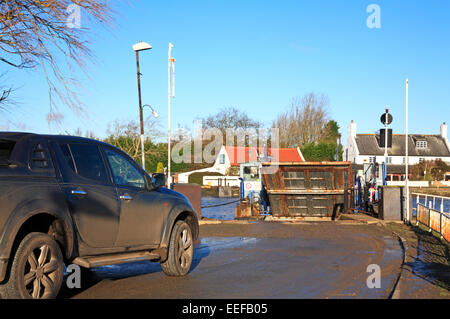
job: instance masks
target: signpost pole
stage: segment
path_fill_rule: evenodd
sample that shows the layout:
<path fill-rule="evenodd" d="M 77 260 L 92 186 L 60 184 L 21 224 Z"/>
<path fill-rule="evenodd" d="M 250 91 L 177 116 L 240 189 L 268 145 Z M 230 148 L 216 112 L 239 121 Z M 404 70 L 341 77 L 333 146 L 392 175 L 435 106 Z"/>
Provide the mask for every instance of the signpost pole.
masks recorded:
<path fill-rule="evenodd" d="M 409 100 L 408 96 L 409 92 L 408 91 L 409 81 L 410 80 L 406 79 L 406 123 L 405 144 L 406 154 L 405 154 L 406 176 L 405 180 L 406 196 L 406 224 L 409 224 L 411 222 L 410 209 L 410 204 L 409 183 L 409 151 L 408 147 L 409 145 L 408 140 L 409 142 L 408 121 L 408 106 Z"/>

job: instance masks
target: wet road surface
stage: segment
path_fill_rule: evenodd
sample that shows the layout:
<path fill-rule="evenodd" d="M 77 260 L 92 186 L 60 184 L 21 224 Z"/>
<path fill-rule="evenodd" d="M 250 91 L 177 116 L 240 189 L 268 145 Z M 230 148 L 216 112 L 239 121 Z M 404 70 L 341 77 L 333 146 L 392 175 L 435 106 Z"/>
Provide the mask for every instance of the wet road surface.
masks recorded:
<path fill-rule="evenodd" d="M 193 265 L 188 276 L 181 278 L 166 277 L 158 263 L 143 262 L 95 268 L 84 278 L 82 289 L 64 289 L 61 298 L 183 298 L 187 299 L 206 298 L 364 298 L 388 298 L 398 275 L 402 258 L 402 252 L 398 241 L 387 231 L 377 225 L 339 225 L 333 222 L 324 222 L 312 224 L 263 223 L 201 225 L 200 241 L 196 245 Z M 368 289 L 366 282 L 369 275 L 367 268 L 371 263 L 381 266 L 381 288 Z"/>

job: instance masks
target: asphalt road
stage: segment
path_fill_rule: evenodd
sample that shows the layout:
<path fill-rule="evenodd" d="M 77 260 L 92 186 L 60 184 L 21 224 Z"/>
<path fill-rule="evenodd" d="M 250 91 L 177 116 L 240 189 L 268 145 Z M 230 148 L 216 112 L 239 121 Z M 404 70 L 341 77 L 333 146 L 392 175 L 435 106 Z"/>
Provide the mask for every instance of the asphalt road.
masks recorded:
<path fill-rule="evenodd" d="M 231 224 L 201 225 L 200 240 L 195 247 L 194 263 L 188 276 L 181 278 L 166 277 L 157 263 L 142 262 L 123 265 L 101 267 L 91 270 L 84 279 L 82 289 L 63 289 L 60 298 L 121 298 L 173 298 L 177 299 L 218 298 L 222 299 L 239 298 L 388 298 L 398 276 L 402 258 L 402 251 L 397 239 L 382 227 L 374 225 L 348 225 L 332 222 L 326 222 L 302 224 L 288 224 L 262 222 L 246 224 Z M 371 273 L 367 273 L 367 267 L 372 264 L 380 265 L 381 272 L 381 288 L 368 289 L 366 282 Z"/>

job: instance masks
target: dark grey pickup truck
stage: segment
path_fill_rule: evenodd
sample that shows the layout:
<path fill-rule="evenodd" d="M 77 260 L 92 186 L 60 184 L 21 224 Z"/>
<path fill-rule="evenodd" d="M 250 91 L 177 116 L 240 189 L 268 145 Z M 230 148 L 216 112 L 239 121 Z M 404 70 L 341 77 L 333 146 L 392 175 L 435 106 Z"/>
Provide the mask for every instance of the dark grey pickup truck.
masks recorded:
<path fill-rule="evenodd" d="M 113 146 L 93 140 L 77 137 L 0 132 L 0 294 L 2 298 L 53 298 L 57 296 L 63 281 L 64 265 L 73 264 L 86 268 L 143 260 L 158 261 L 166 274 L 172 276 L 184 276 L 190 271 L 193 255 L 193 244 L 199 233 L 198 219 L 186 196 L 163 187 L 166 178 L 161 174 L 149 175 L 126 154 Z"/>

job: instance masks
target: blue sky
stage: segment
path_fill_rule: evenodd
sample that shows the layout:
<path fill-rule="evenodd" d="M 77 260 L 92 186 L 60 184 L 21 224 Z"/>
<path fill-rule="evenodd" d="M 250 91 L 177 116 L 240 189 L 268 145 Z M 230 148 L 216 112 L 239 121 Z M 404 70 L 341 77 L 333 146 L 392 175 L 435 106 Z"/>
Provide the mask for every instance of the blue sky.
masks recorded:
<path fill-rule="evenodd" d="M 179 1 L 161 1 L 133 0 L 120 2 L 115 6 L 117 13 L 115 26 L 111 31 L 95 26 L 90 31 L 94 63 L 88 66 L 89 78 L 80 72 L 79 77 L 85 89 L 80 97 L 86 105 L 90 119 L 81 119 L 63 107 L 65 131 L 73 132 L 77 129 L 93 131 L 97 136 L 105 137 L 108 124 L 117 119 L 138 119 L 138 109 L 135 56 L 131 46 L 140 40 L 152 43 L 153 50 L 141 53 L 142 91 L 144 103 L 153 105 L 160 115 L 160 127 L 163 132 L 167 129 L 167 51 L 169 42 L 174 43 L 173 55 L 176 59 L 176 98 L 173 105 L 172 124 L 193 127 L 193 119 L 216 113 L 220 108 L 233 106 L 244 110 L 249 116 L 269 125 L 278 114 L 288 109 L 291 98 L 313 91 L 326 94 L 330 100 L 329 115 L 340 124 L 345 144 L 350 120 L 357 121 L 359 133 L 372 133 L 382 127 L 379 118 L 387 103 L 394 117 L 393 128 L 395 133 L 405 133 L 405 78 L 410 78 L 410 133 L 438 134 L 442 122 L 450 122 L 450 39 L 449 1 L 291 1 L 215 1 L 209 0 Z M 17 86 L 16 98 L 22 102 L 17 110 L 1 114 L 0 126 L 9 121 L 24 124 L 27 131 L 42 133 L 60 133 L 61 129 L 49 128 L 46 121 L 49 103 L 47 86 L 40 70 L 30 71 L 14 70 L 0 64 L 0 73 L 7 72 L 4 80 Z M 365 9 L 374 2 L 381 8 L 381 29 L 369 29 L 365 23 L 369 14 Z"/>

